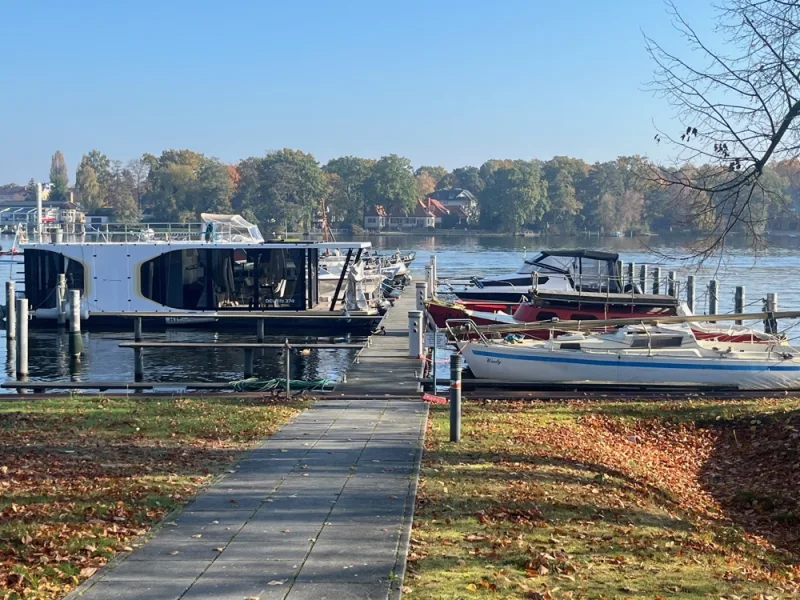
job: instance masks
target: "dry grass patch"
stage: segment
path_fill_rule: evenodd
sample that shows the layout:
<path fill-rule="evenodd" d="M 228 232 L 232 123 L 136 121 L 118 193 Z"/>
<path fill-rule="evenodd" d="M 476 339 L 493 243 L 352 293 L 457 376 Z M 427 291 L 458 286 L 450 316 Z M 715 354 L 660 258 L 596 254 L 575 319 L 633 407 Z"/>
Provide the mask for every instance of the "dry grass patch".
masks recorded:
<path fill-rule="evenodd" d="M 0 598 L 5 600 L 58 598 L 93 573 L 117 552 L 129 549 L 129 544 L 175 507 L 183 503 L 257 440 L 272 433 L 305 404 L 256 399 L 196 399 L 96 398 L 77 397 L 46 400 L 14 400 L 0 403 Z"/>
<path fill-rule="evenodd" d="M 463 416 L 462 444 L 448 442 L 448 407 L 432 407 L 410 557 L 409 598 L 445 599 L 480 597 L 515 598 L 725 598 L 784 597 L 799 593 L 798 536 L 800 485 L 800 403 L 796 400 L 718 402 L 702 400 L 668 402 L 466 403 Z"/>

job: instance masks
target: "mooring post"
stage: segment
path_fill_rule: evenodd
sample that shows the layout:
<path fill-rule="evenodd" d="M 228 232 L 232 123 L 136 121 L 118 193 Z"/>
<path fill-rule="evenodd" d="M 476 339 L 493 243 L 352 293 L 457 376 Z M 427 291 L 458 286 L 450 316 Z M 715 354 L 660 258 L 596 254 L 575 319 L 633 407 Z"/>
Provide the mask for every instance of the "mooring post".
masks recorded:
<path fill-rule="evenodd" d="M 686 297 L 686 301 L 689 308 L 694 314 L 695 310 L 695 276 L 690 274 L 687 278 Z"/>
<path fill-rule="evenodd" d="M 745 286 L 737 286 L 735 289 L 734 308 L 734 312 L 738 314 L 744 313 L 745 297 Z M 739 325 L 743 325 L 743 320 L 735 320 L 735 324 Z"/>
<path fill-rule="evenodd" d="M 433 277 L 433 267 L 430 265 L 425 265 L 425 281 L 430 289 L 434 288 Z"/>
<path fill-rule="evenodd" d="M 668 285 L 667 283 L 668 290 L 668 295 L 673 297 L 677 297 L 677 275 L 676 271 L 668 271 Z"/>
<path fill-rule="evenodd" d="M 291 348 L 288 341 L 288 338 L 286 338 L 285 343 L 285 397 L 287 401 L 290 399 L 291 391 L 291 381 L 290 362 Z"/>
<path fill-rule="evenodd" d="M 26 381 L 29 373 L 28 356 L 28 319 L 29 315 L 28 302 L 27 298 L 22 298 L 17 301 L 17 363 L 16 368 L 18 381 Z"/>
<path fill-rule="evenodd" d="M 438 278 L 437 256 L 433 253 L 430 258 L 431 271 L 432 279 L 431 281 L 430 294 L 432 298 L 435 294 L 435 290 L 437 285 Z"/>
<path fill-rule="evenodd" d="M 257 340 L 259 343 L 263 343 L 265 339 L 265 320 L 262 318 L 257 319 Z"/>
<path fill-rule="evenodd" d="M 716 279 L 712 279 L 709 283 L 708 290 L 709 299 L 708 303 L 709 307 L 709 314 L 715 315 L 718 311 L 718 282 Z"/>
<path fill-rule="evenodd" d="M 247 379 L 252 378 L 254 373 L 254 354 L 252 348 L 244 348 L 244 378 Z"/>
<path fill-rule="evenodd" d="M 661 271 L 662 271 L 661 267 L 656 267 L 653 272 L 653 278 L 652 293 L 657 295 L 660 294 L 661 278 Z"/>
<path fill-rule="evenodd" d="M 75 359 L 79 358 L 82 351 L 81 324 L 81 313 L 80 290 L 69 290 L 70 304 L 69 349 L 71 357 Z"/>
<path fill-rule="evenodd" d="M 422 357 L 423 339 L 423 334 L 422 330 L 423 320 L 423 312 L 419 310 L 413 310 L 408 312 L 408 330 L 409 334 L 408 347 L 408 358 L 417 358 Z"/>
<path fill-rule="evenodd" d="M 143 349 L 138 347 L 134 348 L 134 379 L 137 383 L 143 381 Z M 141 342 L 143 338 L 142 333 L 142 317 L 134 317 L 134 342 Z M 139 393 L 141 390 L 137 390 Z"/>
<path fill-rule="evenodd" d="M 67 290 L 66 275 L 61 272 L 58 276 L 56 300 L 57 312 L 57 323 L 59 327 L 63 327 L 66 323 L 66 296 Z"/>
<path fill-rule="evenodd" d="M 428 297 L 428 282 L 415 282 L 416 300 L 416 309 L 421 311 L 425 309 L 425 302 Z"/>
<path fill-rule="evenodd" d="M 777 320 L 773 315 L 778 309 L 778 302 L 777 293 L 768 293 L 765 304 L 765 312 L 771 313 L 764 322 L 765 332 L 773 335 L 778 333 Z"/>
<path fill-rule="evenodd" d="M 462 357 L 459 353 L 451 354 L 450 369 L 450 442 L 460 442 L 461 434 L 461 385 Z"/>
<path fill-rule="evenodd" d="M 640 266 L 639 275 L 639 282 L 642 293 L 646 293 L 647 291 L 648 267 L 649 266 L 645 264 Z"/>
<path fill-rule="evenodd" d="M 635 286 L 635 278 L 636 266 L 634 262 L 627 263 L 627 283 L 630 285 L 632 290 Z"/>
<path fill-rule="evenodd" d="M 7 345 L 11 346 L 13 341 L 16 339 L 16 307 L 15 286 L 15 282 L 11 280 L 6 280 L 6 317 Z"/>

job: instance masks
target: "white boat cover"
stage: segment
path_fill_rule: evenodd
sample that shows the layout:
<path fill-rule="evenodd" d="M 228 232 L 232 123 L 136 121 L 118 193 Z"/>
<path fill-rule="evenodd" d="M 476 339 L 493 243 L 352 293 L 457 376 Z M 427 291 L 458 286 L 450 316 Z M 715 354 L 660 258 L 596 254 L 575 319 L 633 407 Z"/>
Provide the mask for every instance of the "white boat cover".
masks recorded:
<path fill-rule="evenodd" d="M 345 309 L 349 311 L 364 310 L 368 309 L 368 302 L 363 287 L 363 282 L 365 278 L 364 271 L 364 264 L 361 260 L 349 266 L 347 277 L 347 285 L 345 299 Z"/>
<path fill-rule="evenodd" d="M 264 239 L 257 225 L 253 224 L 249 222 L 239 215 L 218 214 L 210 213 L 202 213 L 201 217 L 204 223 L 213 223 L 216 227 L 217 232 L 223 232 L 230 235 L 230 241 L 234 242 L 255 243 L 262 243 Z"/>

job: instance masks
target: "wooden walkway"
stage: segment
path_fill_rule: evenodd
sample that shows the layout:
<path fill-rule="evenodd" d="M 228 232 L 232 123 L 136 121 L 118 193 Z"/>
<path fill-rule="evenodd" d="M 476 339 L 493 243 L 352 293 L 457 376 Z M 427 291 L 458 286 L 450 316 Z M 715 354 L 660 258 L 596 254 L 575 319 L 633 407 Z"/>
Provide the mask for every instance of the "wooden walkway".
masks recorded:
<path fill-rule="evenodd" d="M 396 396 L 419 397 L 417 378 L 422 366 L 422 360 L 408 358 L 408 312 L 415 309 L 416 300 L 413 288 L 409 287 L 389 311 L 382 322 L 386 334 L 372 336 L 370 345 L 359 353 L 358 361 L 347 370 L 347 382 L 338 385 L 331 396 L 342 395 L 368 395 L 374 399 L 389 395 Z"/>

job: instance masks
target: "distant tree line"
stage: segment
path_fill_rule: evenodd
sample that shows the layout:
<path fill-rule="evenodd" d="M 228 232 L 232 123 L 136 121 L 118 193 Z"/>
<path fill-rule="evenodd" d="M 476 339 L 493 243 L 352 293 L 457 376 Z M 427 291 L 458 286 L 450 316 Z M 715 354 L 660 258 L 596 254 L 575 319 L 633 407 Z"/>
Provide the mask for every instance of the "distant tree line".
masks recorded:
<path fill-rule="evenodd" d="M 624 156 L 612 161 L 590 164 L 580 159 L 559 156 L 549 160 L 489 160 L 479 167 L 469 166 L 448 170 L 440 166 L 421 166 L 415 170 L 409 159 L 392 154 L 376 160 L 349 156 L 335 158 L 322 165 L 312 155 L 298 150 L 284 149 L 245 159 L 232 165 L 190 150 L 166 150 L 158 157 L 149 153 L 128 162 L 113 161 L 96 149 L 83 156 L 76 171 L 75 186 L 85 211 L 92 213 L 105 208 L 120 222 L 133 222 L 145 215 L 158 221 L 194 221 L 203 212 L 238 213 L 260 224 L 266 232 L 307 230 L 320 220 L 323 202 L 330 226 L 361 228 L 366 210 L 379 204 L 392 214 L 411 214 L 419 201 L 437 189 L 458 188 L 469 190 L 477 199 L 473 227 L 481 230 L 513 233 L 526 229 L 568 234 L 584 231 L 661 232 L 680 230 L 699 233 L 710 229 L 719 217 L 710 201 L 705 211 L 703 195 L 685 196 L 660 174 L 668 171 L 637 156 Z M 762 181 L 764 192 L 753 205 L 763 229 L 795 229 L 796 207 L 800 206 L 800 161 L 786 160 L 767 167 Z M 53 158 L 51 172 L 51 199 L 66 197 L 68 178 L 64 156 L 58 151 Z"/>

